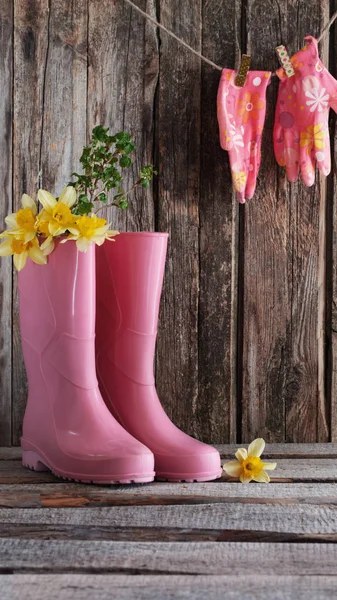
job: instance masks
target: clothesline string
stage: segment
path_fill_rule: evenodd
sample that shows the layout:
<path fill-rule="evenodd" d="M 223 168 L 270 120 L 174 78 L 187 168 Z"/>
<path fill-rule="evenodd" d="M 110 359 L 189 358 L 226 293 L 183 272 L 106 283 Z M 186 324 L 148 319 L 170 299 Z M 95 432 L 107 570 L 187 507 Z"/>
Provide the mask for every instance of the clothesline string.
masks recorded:
<path fill-rule="evenodd" d="M 217 70 L 222 71 L 224 68 L 218 65 L 203 55 L 181 39 L 174 33 L 159 22 L 156 19 L 140 8 L 131 0 L 123 0 L 128 4 L 136 11 L 140 14 L 146 19 L 151 22 L 157 27 L 164 31 L 171 37 L 186 48 L 192 53 L 197 56 L 199 59 L 212 67 Z M 318 44 L 327 33 L 333 23 L 337 17 L 337 10 L 332 16 L 328 22 L 325 26 L 317 39 Z M 276 75 L 276 73 L 272 73 L 272 77 Z"/>

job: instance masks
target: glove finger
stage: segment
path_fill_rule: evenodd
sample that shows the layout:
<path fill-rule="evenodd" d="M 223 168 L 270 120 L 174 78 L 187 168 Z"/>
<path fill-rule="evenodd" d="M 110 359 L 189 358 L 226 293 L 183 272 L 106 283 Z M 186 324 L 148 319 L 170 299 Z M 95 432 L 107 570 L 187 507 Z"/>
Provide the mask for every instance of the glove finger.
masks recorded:
<path fill-rule="evenodd" d="M 275 159 L 280 166 L 285 166 L 284 151 L 284 131 L 280 124 L 275 119 L 275 123 L 273 133 L 273 143 Z"/>
<path fill-rule="evenodd" d="M 229 95 L 228 80 L 226 77 L 221 77 L 218 90 L 217 99 L 217 115 L 219 128 L 220 140 L 220 144 L 222 148 L 228 151 L 233 147 L 232 138 L 233 132 L 231 129 L 231 124 L 230 120 L 231 106 L 235 100 Z"/>
<path fill-rule="evenodd" d="M 242 156 L 239 157 L 236 153 L 230 152 L 230 159 L 231 171 L 233 186 L 236 192 L 238 199 L 240 203 L 245 203 L 245 190 L 247 179 L 247 172 L 248 170 L 245 162 Z"/>
<path fill-rule="evenodd" d="M 256 141 L 251 141 L 248 145 L 249 153 L 248 172 L 245 193 L 245 199 L 248 200 L 252 198 L 254 194 L 256 186 L 257 180 L 261 159 L 261 137 L 260 135 Z"/>
<path fill-rule="evenodd" d="M 301 175 L 304 182 L 306 186 L 310 187 L 314 184 L 315 178 L 315 163 L 314 159 L 313 146 L 309 144 L 300 148 L 300 161 Z"/>
<path fill-rule="evenodd" d="M 328 149 L 322 150 L 316 150 L 315 155 L 315 159 L 316 157 L 318 167 L 321 173 L 325 176 L 329 174 L 331 170 L 331 156 L 330 152 L 328 147 Z"/>
<path fill-rule="evenodd" d="M 285 129 L 284 132 L 284 145 L 285 143 L 284 156 L 285 164 L 286 168 L 287 178 L 289 182 L 296 182 L 298 178 L 299 174 L 300 162 L 300 155 L 298 137 L 297 133 L 292 129 Z"/>

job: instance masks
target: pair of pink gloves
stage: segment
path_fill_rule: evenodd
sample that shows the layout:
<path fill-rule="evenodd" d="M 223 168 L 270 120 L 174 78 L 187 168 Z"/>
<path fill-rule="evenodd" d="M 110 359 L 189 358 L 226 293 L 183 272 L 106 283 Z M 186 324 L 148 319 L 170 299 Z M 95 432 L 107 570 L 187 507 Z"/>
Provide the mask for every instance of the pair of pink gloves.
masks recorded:
<path fill-rule="evenodd" d="M 313 185 L 315 178 L 315 161 L 323 175 L 329 174 L 331 165 L 328 124 L 328 116 L 330 107 L 337 112 L 337 82 L 326 69 L 319 58 L 317 40 L 310 35 L 305 38 L 306 45 L 290 58 L 295 74 L 291 77 L 287 76 L 282 67 L 276 72 L 280 80 L 273 135 L 275 156 L 278 164 L 286 167 L 287 177 L 290 182 L 296 181 L 300 170 L 304 183 L 308 186 Z M 243 203 L 254 195 L 261 158 L 261 142 L 266 110 L 266 89 L 271 77 L 271 72 L 261 71 L 248 71 L 244 87 L 235 86 L 236 71 L 223 69 L 218 92 L 217 110 L 220 133 L 220 141 L 222 148 L 228 151 L 234 189 L 237 193 L 239 201 Z"/>

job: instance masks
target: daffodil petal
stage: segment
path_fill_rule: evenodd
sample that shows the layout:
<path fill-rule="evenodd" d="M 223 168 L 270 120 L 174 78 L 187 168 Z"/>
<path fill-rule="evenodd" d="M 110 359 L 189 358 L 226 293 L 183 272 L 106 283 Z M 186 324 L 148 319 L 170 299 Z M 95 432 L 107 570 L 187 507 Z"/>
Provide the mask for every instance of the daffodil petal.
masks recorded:
<path fill-rule="evenodd" d="M 262 463 L 264 471 L 265 470 L 273 470 L 277 467 L 277 463 L 276 462 L 272 463 L 273 462 L 270 462 L 266 463 Z"/>
<path fill-rule="evenodd" d="M 256 474 L 253 476 L 253 480 L 260 483 L 269 483 L 270 481 L 268 474 L 263 471 L 260 471 L 260 473 Z"/>
<path fill-rule="evenodd" d="M 79 251 L 83 252 L 87 252 L 92 243 L 92 241 L 85 238 L 80 238 L 76 240 L 76 245 Z"/>
<path fill-rule="evenodd" d="M 30 208 L 35 217 L 36 213 L 37 215 L 37 207 L 36 203 L 29 195 L 25 194 L 23 194 L 21 201 L 22 207 L 25 208 Z"/>
<path fill-rule="evenodd" d="M 55 197 L 49 192 L 45 190 L 40 189 L 38 192 L 38 198 L 44 209 L 48 212 L 52 212 L 57 203 L 57 201 Z"/>
<path fill-rule="evenodd" d="M 248 483 L 253 479 L 251 475 L 246 474 L 243 472 L 240 476 L 240 481 L 243 483 Z"/>
<path fill-rule="evenodd" d="M 73 186 L 68 186 L 64 189 L 63 189 L 59 197 L 59 202 L 63 202 L 65 204 L 70 208 L 76 203 L 76 192 Z"/>
<path fill-rule="evenodd" d="M 5 217 L 5 222 L 9 227 L 14 228 L 12 227 L 17 227 L 16 217 L 16 213 L 12 213 Z"/>
<path fill-rule="evenodd" d="M 10 240 L 6 240 L 0 244 L 0 256 L 9 256 L 13 254 L 11 247 L 11 242 Z"/>
<path fill-rule="evenodd" d="M 28 250 L 28 254 L 32 261 L 40 265 L 46 264 L 47 263 L 47 259 L 46 257 L 38 246 L 33 246 Z"/>
<path fill-rule="evenodd" d="M 242 467 L 239 461 L 231 461 L 229 462 L 224 464 L 223 466 L 223 470 L 229 475 L 234 477 L 238 477 L 241 475 L 242 471 Z"/>
<path fill-rule="evenodd" d="M 55 237 L 56 236 L 60 235 L 66 231 L 67 230 L 63 227 L 61 227 L 57 224 L 50 222 L 49 225 L 49 231 L 51 235 Z"/>
<path fill-rule="evenodd" d="M 27 243 L 35 238 L 36 234 L 36 232 L 34 231 L 30 231 L 26 233 L 25 234 L 23 237 L 25 243 Z"/>
<path fill-rule="evenodd" d="M 258 438 L 252 441 L 248 448 L 248 456 L 253 456 L 260 457 L 264 450 L 265 446 L 265 442 L 262 438 Z"/>
<path fill-rule="evenodd" d="M 67 228 L 69 232 L 73 234 L 73 235 L 77 237 L 79 234 L 79 230 L 75 227 L 69 227 Z"/>
<path fill-rule="evenodd" d="M 54 249 L 54 242 L 52 236 L 48 236 L 46 240 L 41 244 L 40 248 L 44 253 L 46 255 L 50 253 L 52 250 L 48 251 L 48 253 L 46 254 L 44 251 L 48 249 L 50 248 L 48 247 L 52 247 L 52 249 Z"/>
<path fill-rule="evenodd" d="M 14 254 L 14 264 L 17 270 L 20 271 L 23 269 L 26 263 L 28 255 L 28 253 L 29 252 L 25 251 L 20 254 Z"/>
<path fill-rule="evenodd" d="M 248 455 L 247 452 L 248 451 L 244 448 L 239 448 L 235 454 L 235 457 L 240 461 L 242 461 L 246 459 Z"/>

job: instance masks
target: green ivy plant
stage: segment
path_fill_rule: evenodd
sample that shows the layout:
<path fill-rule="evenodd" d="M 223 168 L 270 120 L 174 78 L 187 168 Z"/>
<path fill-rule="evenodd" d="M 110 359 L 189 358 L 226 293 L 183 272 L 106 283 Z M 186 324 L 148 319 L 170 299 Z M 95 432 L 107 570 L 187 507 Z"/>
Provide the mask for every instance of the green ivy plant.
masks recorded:
<path fill-rule="evenodd" d="M 93 212 L 97 213 L 105 207 L 116 207 L 120 209 L 128 208 L 127 196 L 137 187 L 149 188 L 153 175 L 157 174 L 152 165 L 143 166 L 140 170 L 137 181 L 125 192 L 123 188 L 123 180 L 124 170 L 130 168 L 133 163 L 131 156 L 135 149 L 135 144 L 130 134 L 122 131 L 113 135 L 109 135 L 109 129 L 99 125 L 92 130 L 92 137 L 89 145 L 84 147 L 80 160 L 84 174 L 72 173 L 76 180 L 67 184 L 73 186 L 77 193 L 77 202 L 72 211 L 76 215 L 87 215 Z M 101 206 L 93 211 L 95 202 L 102 202 Z M 112 189 L 112 202 L 108 203 L 108 196 Z"/>

